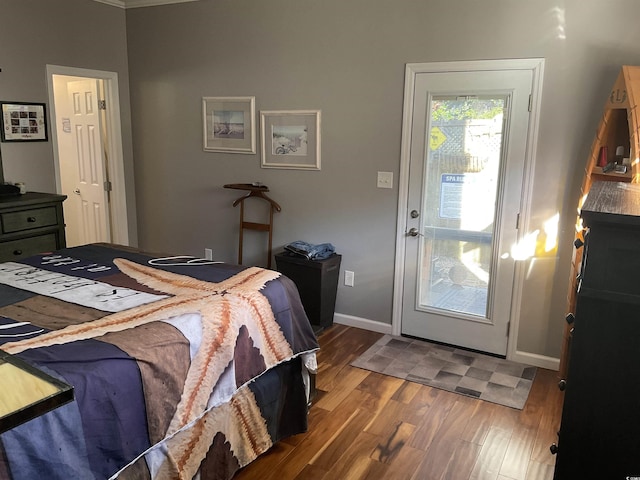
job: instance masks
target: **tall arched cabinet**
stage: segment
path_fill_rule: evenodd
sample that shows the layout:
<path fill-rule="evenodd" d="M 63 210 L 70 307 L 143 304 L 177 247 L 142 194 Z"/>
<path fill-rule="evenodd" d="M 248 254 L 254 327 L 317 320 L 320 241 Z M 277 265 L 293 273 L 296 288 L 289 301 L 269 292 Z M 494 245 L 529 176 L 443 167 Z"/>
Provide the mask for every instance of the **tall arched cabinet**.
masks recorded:
<path fill-rule="evenodd" d="M 580 199 L 577 206 L 576 233 L 572 259 L 567 300 L 567 322 L 565 326 L 560 364 L 560 378 L 565 380 L 567 373 L 572 325 L 571 315 L 575 311 L 576 297 L 580 267 L 582 259 L 584 236 L 580 214 L 580 210 L 593 182 L 597 181 L 640 182 L 640 113 L 637 107 L 640 101 L 640 66 L 623 66 L 604 106 L 604 112 L 599 124 L 585 169 Z M 607 161 L 614 161 L 617 146 L 621 146 L 625 149 L 624 157 L 629 158 L 631 165 L 627 173 L 603 172 L 603 167 L 598 166 L 602 147 L 606 147 Z"/>
<path fill-rule="evenodd" d="M 577 478 L 640 478 L 640 410 L 636 407 L 640 394 L 640 286 L 640 233 L 640 185 L 636 185 L 640 180 L 640 113 L 637 107 L 640 100 L 640 66 L 623 66 L 606 102 L 586 166 L 576 222 L 576 231 L 567 299 L 567 311 L 560 366 L 559 388 L 565 392 L 558 444 L 552 446 L 552 452 L 557 454 L 554 480 L 566 480 Z M 616 171 L 615 161 L 626 166 L 626 171 Z"/>

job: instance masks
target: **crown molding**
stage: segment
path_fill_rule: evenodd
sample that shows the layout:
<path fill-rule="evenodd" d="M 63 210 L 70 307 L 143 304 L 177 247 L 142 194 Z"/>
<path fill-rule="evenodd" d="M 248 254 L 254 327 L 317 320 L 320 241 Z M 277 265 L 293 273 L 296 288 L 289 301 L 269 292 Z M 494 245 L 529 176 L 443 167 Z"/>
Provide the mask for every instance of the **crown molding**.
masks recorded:
<path fill-rule="evenodd" d="M 93 0 L 99 3 L 101 3 L 113 6 L 120 8 L 126 8 L 124 0 Z"/>
<path fill-rule="evenodd" d="M 94 0 L 94 1 L 124 9 L 144 7 L 157 6 L 171 4 L 191 2 L 199 0 Z"/>
<path fill-rule="evenodd" d="M 124 0 L 125 8 L 133 8 L 144 7 L 165 5 L 170 4 L 184 3 L 191 2 L 199 0 Z"/>

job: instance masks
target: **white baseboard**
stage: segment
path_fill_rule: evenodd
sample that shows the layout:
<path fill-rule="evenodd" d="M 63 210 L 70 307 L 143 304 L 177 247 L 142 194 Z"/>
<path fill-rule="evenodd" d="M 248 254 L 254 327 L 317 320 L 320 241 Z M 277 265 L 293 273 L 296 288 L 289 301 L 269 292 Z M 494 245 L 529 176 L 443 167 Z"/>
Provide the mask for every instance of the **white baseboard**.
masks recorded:
<path fill-rule="evenodd" d="M 516 351 L 513 357 L 509 359 L 513 361 L 551 370 L 559 371 L 560 360 L 557 358 L 531 353 L 530 352 Z"/>
<path fill-rule="evenodd" d="M 359 317 L 336 313 L 334 315 L 334 323 L 363 329 L 385 334 L 391 334 L 392 326 L 388 324 Z"/>
<path fill-rule="evenodd" d="M 359 317 L 337 313 L 334 313 L 334 323 L 359 328 L 384 334 L 392 335 L 392 325 Z M 509 359 L 513 361 L 551 370 L 559 371 L 559 359 L 533 353 L 520 351 L 516 351 L 513 357 Z"/>

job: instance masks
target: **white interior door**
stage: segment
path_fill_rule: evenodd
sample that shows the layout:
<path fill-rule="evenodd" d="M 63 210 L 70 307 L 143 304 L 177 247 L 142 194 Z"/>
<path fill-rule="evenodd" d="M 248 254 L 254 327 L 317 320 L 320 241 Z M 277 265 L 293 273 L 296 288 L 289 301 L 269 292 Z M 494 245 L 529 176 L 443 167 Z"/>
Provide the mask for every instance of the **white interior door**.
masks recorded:
<path fill-rule="evenodd" d="M 70 131 L 73 143 L 74 168 L 68 169 L 70 175 L 75 175 L 76 184 L 67 201 L 74 204 L 72 211 L 78 216 L 74 221 L 68 221 L 67 237 L 69 245 L 99 242 L 107 242 L 111 241 L 110 228 L 109 201 L 106 183 L 107 178 L 105 149 L 103 139 L 103 116 L 99 106 L 99 84 L 97 79 L 88 78 L 81 80 L 67 83 L 68 98 L 71 109 L 70 118 Z"/>
<path fill-rule="evenodd" d="M 517 241 L 517 225 L 521 201 L 529 122 L 529 103 L 533 79 L 532 70 L 485 71 L 418 73 L 415 78 L 411 124 L 409 179 L 406 219 L 405 256 L 401 324 L 400 333 L 506 356 L 515 264 L 509 250 Z"/>
<path fill-rule="evenodd" d="M 101 118 L 105 133 L 102 142 L 107 153 L 104 167 L 112 188 L 108 195 L 109 204 L 108 217 L 109 224 L 104 226 L 112 242 L 124 245 L 130 245 L 129 214 L 125 176 L 125 156 L 121 123 L 118 74 L 114 72 L 53 65 L 46 65 L 47 71 L 52 140 L 54 149 L 55 168 L 57 192 L 66 195 L 68 199 L 63 203 L 67 246 L 82 245 L 84 232 L 80 210 L 80 197 L 73 193 L 78 188 L 78 162 L 76 158 L 76 147 L 70 119 L 74 116 L 68 93 L 68 83 L 92 78 L 98 82 L 100 97 L 105 103 L 106 110 L 101 110 Z"/>

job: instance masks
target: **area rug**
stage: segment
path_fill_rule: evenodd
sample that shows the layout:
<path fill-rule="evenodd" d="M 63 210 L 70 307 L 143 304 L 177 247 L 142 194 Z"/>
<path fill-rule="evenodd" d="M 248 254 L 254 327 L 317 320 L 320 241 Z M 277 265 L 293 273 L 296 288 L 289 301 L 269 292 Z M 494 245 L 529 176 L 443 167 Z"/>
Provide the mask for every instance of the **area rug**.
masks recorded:
<path fill-rule="evenodd" d="M 475 352 L 415 339 L 385 335 L 350 365 L 356 367 L 403 379 L 517 409 L 522 409 L 528 397 L 537 369 L 534 367 Z"/>

